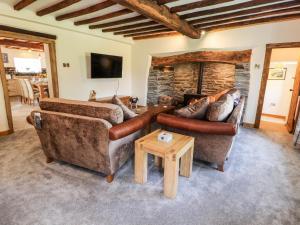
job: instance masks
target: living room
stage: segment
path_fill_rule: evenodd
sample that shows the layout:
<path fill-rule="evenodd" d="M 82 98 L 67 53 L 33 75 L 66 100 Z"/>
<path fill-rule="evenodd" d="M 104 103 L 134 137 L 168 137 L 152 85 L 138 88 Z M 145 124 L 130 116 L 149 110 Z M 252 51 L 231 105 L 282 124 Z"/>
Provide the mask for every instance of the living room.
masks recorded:
<path fill-rule="evenodd" d="M 300 1 L 253 1 L 245 0 L 223 1 L 188 0 L 168 1 L 131 0 L 55 1 L 2 0 L 0 4 L 0 37 L 24 40 L 40 41 L 49 45 L 51 62 L 51 83 L 55 86 L 49 98 L 40 100 L 41 110 L 35 110 L 28 117 L 29 129 L 15 131 L 10 118 L 11 113 L 4 85 L 0 89 L 0 187 L 0 224 L 299 224 L 299 169 L 300 157 L 298 147 L 299 130 L 298 123 L 299 68 L 295 72 L 294 100 L 288 100 L 294 105 L 290 132 L 274 129 L 273 125 L 259 127 L 270 78 L 271 55 L 278 49 L 300 48 Z M 121 71 L 117 76 L 109 78 L 95 78 L 92 63 L 94 56 L 105 56 L 109 59 L 122 59 Z M 225 115 L 207 113 L 224 100 L 230 109 Z M 206 111 L 199 116 L 178 114 L 181 108 L 193 113 L 199 105 Z M 166 133 L 156 129 L 164 129 L 172 135 L 170 145 L 156 139 Z M 167 146 L 177 154 L 167 155 L 163 146 Z M 6 82 L 5 73 L 1 67 L 1 85 Z M 208 17 L 214 17 L 214 22 L 206 21 Z"/>

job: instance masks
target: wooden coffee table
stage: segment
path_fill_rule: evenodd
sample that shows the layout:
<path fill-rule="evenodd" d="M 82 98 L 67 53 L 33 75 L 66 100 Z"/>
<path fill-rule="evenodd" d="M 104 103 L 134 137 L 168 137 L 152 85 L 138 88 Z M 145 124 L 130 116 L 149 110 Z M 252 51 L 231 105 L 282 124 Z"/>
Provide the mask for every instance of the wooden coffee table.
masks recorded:
<path fill-rule="evenodd" d="M 164 130 L 157 130 L 139 139 L 135 143 L 135 182 L 141 184 L 145 183 L 147 180 L 147 175 L 148 153 L 161 158 L 164 160 L 164 195 L 169 198 L 175 198 L 177 193 L 179 165 L 180 160 L 180 175 L 187 177 L 190 177 L 192 172 L 192 168 L 194 145 L 194 138 L 192 137 L 170 132 L 173 134 L 173 140 L 168 143 L 158 141 L 157 137 L 159 133 Z"/>

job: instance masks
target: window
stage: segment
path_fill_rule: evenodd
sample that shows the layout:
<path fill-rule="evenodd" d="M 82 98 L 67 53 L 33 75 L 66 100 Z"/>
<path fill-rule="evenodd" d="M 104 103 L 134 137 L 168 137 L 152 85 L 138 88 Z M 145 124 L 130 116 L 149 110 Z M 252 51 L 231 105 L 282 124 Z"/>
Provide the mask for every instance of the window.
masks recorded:
<path fill-rule="evenodd" d="M 23 73 L 40 73 L 42 72 L 41 59 L 39 58 L 14 58 L 14 63 L 16 71 L 16 72 Z"/>

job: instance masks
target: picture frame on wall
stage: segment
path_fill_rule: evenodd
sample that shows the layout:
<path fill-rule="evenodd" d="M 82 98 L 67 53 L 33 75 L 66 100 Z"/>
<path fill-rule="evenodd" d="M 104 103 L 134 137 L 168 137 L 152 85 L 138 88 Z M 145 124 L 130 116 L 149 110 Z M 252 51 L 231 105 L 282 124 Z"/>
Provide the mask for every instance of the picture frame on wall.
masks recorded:
<path fill-rule="evenodd" d="M 285 80 L 286 76 L 287 68 L 271 68 L 270 67 L 269 72 L 268 80 Z"/>
<path fill-rule="evenodd" d="M 8 59 L 8 54 L 6 53 L 2 53 L 3 64 L 4 63 L 8 63 L 9 62 Z"/>

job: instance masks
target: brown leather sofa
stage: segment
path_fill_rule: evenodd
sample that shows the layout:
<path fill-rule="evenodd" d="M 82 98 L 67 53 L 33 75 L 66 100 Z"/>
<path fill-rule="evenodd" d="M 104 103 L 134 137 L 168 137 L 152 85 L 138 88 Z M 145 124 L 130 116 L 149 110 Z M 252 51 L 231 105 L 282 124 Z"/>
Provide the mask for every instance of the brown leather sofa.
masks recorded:
<path fill-rule="evenodd" d="M 162 125 L 164 129 L 175 132 L 195 137 L 194 159 L 202 160 L 216 164 L 219 171 L 224 171 L 224 164 L 229 156 L 231 149 L 232 145 L 237 134 L 243 111 L 245 101 L 245 97 L 241 96 L 238 104 L 234 108 L 232 112 L 229 116 L 227 120 L 223 122 L 211 122 L 206 120 L 190 119 L 174 116 L 176 115 L 160 114 L 157 118 L 157 122 Z M 217 99 L 224 94 L 225 94 L 230 90 L 226 90 L 226 91 L 210 97 Z"/>
<path fill-rule="evenodd" d="M 48 163 L 54 160 L 62 161 L 99 172 L 106 174 L 108 183 L 112 181 L 115 173 L 132 155 L 134 151 L 134 141 L 142 135 L 145 127 L 147 127 L 151 120 L 151 115 L 146 113 L 127 121 L 122 122 L 123 113 L 119 106 L 105 103 L 89 102 L 53 98 L 51 99 L 44 99 L 40 101 L 41 111 L 33 111 L 27 119 L 34 125 L 41 142 L 44 153 Z M 35 122 L 35 118 L 40 112 L 41 120 L 41 129 Z"/>

